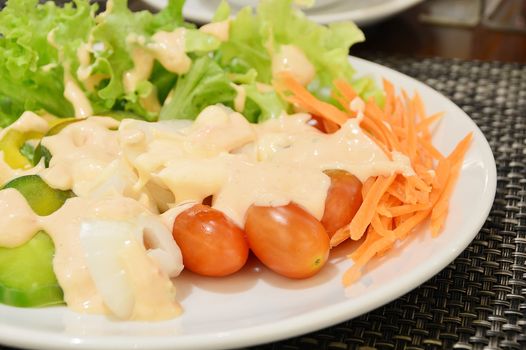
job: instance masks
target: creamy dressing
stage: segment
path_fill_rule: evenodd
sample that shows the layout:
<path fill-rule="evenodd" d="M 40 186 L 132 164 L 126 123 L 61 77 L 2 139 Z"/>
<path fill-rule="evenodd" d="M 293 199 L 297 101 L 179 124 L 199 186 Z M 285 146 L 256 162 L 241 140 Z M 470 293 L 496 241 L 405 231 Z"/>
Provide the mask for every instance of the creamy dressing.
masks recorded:
<path fill-rule="evenodd" d="M 146 216 L 159 220 L 134 200 L 122 197 L 99 200 L 94 200 L 77 197 L 68 200 L 61 209 L 46 217 L 37 216 L 32 210 L 19 192 L 13 189 L 0 190 L 0 209 L 3 214 L 0 218 L 0 246 L 15 247 L 28 241 L 39 230 L 45 230 L 54 241 L 55 251 L 53 266 L 58 281 L 64 292 L 64 299 L 69 307 L 78 312 L 95 313 L 108 313 L 108 300 L 98 290 L 85 258 L 91 254 L 99 254 L 96 249 L 89 250 L 83 249 L 81 241 L 81 224 L 93 219 L 109 219 L 134 222 L 133 227 L 138 225 L 137 217 Z M 127 272 L 133 300 L 127 318 L 139 320 L 155 320 L 171 318 L 177 316 L 181 310 L 175 299 L 175 289 L 168 275 L 160 267 L 153 257 L 149 256 L 143 242 L 130 237 L 118 252 L 118 262 L 122 270 Z M 180 253 L 175 258 L 181 267 Z M 160 220 L 158 224 L 164 226 Z"/>
<path fill-rule="evenodd" d="M 46 73 L 59 66 L 55 63 L 50 63 L 40 67 L 40 68 L 43 72 L 47 72 Z"/>
<path fill-rule="evenodd" d="M 241 113 L 244 111 L 247 97 L 246 90 L 243 86 L 232 83 L 231 82 L 231 86 L 235 89 L 236 93 L 236 97 L 234 99 L 234 108 L 236 112 L 240 112 Z"/>
<path fill-rule="evenodd" d="M 323 171 L 330 169 L 347 170 L 363 181 L 372 176 L 397 173 L 412 174 L 409 158 L 399 153 L 391 154 L 392 160 L 359 129 L 360 118 L 349 119 L 335 134 L 324 134 L 307 124 L 311 116 L 305 114 L 285 115 L 261 124 L 250 124 L 242 115 L 223 106 L 209 106 L 193 121 L 181 120 L 152 123 L 129 119 L 120 122 L 104 117 L 92 117 L 69 124 L 59 134 L 44 137 L 41 142 L 53 155 L 47 170 L 41 165 L 29 170 L 40 175 L 51 187 L 72 190 L 78 197 L 68 199 L 61 209 L 44 218 L 34 214 L 24 198 L 14 189 L 0 190 L 0 246 L 15 247 L 27 241 L 39 230 L 45 230 L 54 241 L 56 249 L 53 266 L 69 307 L 78 312 L 109 314 L 122 319 L 157 320 L 174 317 L 182 311 L 175 298 L 175 288 L 170 278 L 178 275 L 182 268 L 182 256 L 171 235 L 173 223 L 181 212 L 209 196 L 213 196 L 213 207 L 221 211 L 240 227 L 244 226 L 246 210 L 252 205 L 281 206 L 293 201 L 320 220 L 323 215 L 330 179 Z M 43 129 L 42 118 L 27 113 L 14 127 L 24 130 Z M 363 103 L 356 99 L 352 104 L 359 114 L 363 111 Z"/>
<path fill-rule="evenodd" d="M 123 78 L 123 82 L 126 93 L 132 93 L 136 90 L 139 83 L 148 80 L 152 72 L 154 61 L 154 56 L 143 47 L 135 47 L 131 55 L 134 66 L 132 69 L 125 72 Z M 152 87 L 152 91 L 145 97 L 140 97 L 140 104 L 146 110 L 153 113 L 159 113 L 161 109 L 161 106 L 158 99 L 155 87 Z M 132 35 L 130 41 L 138 40 L 140 39 L 133 39 Z"/>
<path fill-rule="evenodd" d="M 91 43 L 89 40 L 88 43 L 81 44 L 77 50 L 77 56 L 79 63 L 79 67 L 77 70 L 77 78 L 82 81 L 87 79 L 91 75 L 90 58 L 90 51 Z"/>
<path fill-rule="evenodd" d="M 6 163 L 4 153 L 3 151 L 0 151 L 0 185 L 3 185 L 16 178 L 22 176 L 39 174 L 44 168 L 44 160 L 42 160 L 34 167 L 27 168 L 21 169 L 13 169 Z"/>
<path fill-rule="evenodd" d="M 130 71 L 125 72 L 123 79 L 124 86 L 126 93 L 131 93 L 135 91 L 137 87 L 138 83 L 147 80 L 151 74 L 153 68 L 154 58 L 150 53 L 143 48 L 137 46 L 133 51 L 131 56 L 134 66 Z"/>
<path fill-rule="evenodd" d="M 212 35 L 222 42 L 228 41 L 229 37 L 230 26 L 231 22 L 229 19 L 222 21 L 218 22 L 214 22 L 206 24 L 199 28 L 199 30 L 205 33 Z"/>
<path fill-rule="evenodd" d="M 281 73 L 288 73 L 290 74 L 303 85 L 308 85 L 314 78 L 316 74 L 315 68 L 300 48 L 294 45 L 282 45 L 279 50 L 272 55 L 272 73 L 275 78 Z"/>
<path fill-rule="evenodd" d="M 152 42 L 146 44 L 146 38 L 132 33 L 128 35 L 127 40 L 128 44 L 137 46 L 132 50 L 131 56 L 133 63 L 133 68 L 125 72 L 123 76 L 123 83 L 126 93 L 132 93 L 136 90 L 139 83 L 148 80 L 151 74 L 155 60 L 159 61 L 168 71 L 178 74 L 185 74 L 190 68 L 192 63 L 190 59 L 186 54 L 186 30 L 183 28 L 179 28 L 171 32 L 157 32 L 152 38 Z M 149 95 L 140 97 L 140 103 L 143 108 L 152 113 L 159 113 L 161 109 L 156 90 L 153 88 Z M 220 30 L 219 26 L 216 30 Z"/>
<path fill-rule="evenodd" d="M 176 74 L 184 74 L 190 69 L 192 61 L 186 54 L 186 28 L 178 28 L 171 32 L 160 31 L 152 36 L 151 42 L 147 43 L 145 36 L 139 36 L 134 33 L 129 34 L 126 40 L 129 45 L 138 45 L 132 52 L 132 59 L 135 66 L 125 74 L 123 78 L 125 87 L 128 92 L 135 90 L 137 83 L 147 79 L 151 73 L 153 66 L 154 58 L 158 61 L 169 71 Z"/>
<path fill-rule="evenodd" d="M 350 119 L 338 132 L 329 135 L 321 133 L 307 124 L 310 117 L 306 115 L 285 116 L 257 125 L 249 124 L 244 117 L 221 106 L 213 106 L 205 109 L 192 125 L 180 127 L 173 132 L 168 132 L 152 123 L 130 120 L 122 122 L 119 131 L 121 139 L 134 140 L 123 145 L 124 153 L 141 178 L 140 185 L 144 186 L 151 182 L 172 192 L 175 206 L 189 201 L 200 202 L 210 195 L 214 196 L 213 207 L 222 211 L 241 227 L 244 227 L 245 213 L 251 204 L 275 206 L 293 201 L 304 207 L 319 220 L 323 216 L 324 204 L 330 180 L 322 171 L 330 169 L 342 169 L 354 174 L 362 181 L 373 175 L 388 175 L 394 172 L 406 173 L 412 171 L 409 160 L 402 156 L 391 161 L 378 146 L 360 130 L 358 120 Z M 141 130 L 140 137 L 133 130 Z"/>
<path fill-rule="evenodd" d="M 148 44 L 147 47 L 156 59 L 169 71 L 178 74 L 184 74 L 190 69 L 192 61 L 186 54 L 186 29 L 182 28 L 178 28 L 171 32 L 159 31 L 152 37 L 153 43 Z"/>
<path fill-rule="evenodd" d="M 16 130 L 22 133 L 35 132 L 44 134 L 50 129 L 48 122 L 42 117 L 31 111 L 26 111 L 13 123 L 0 131 L 0 140 L 4 137 L 9 130 Z"/>
<path fill-rule="evenodd" d="M 69 62 L 64 62 L 62 51 L 55 41 L 55 28 L 47 34 L 47 40 L 51 46 L 57 49 L 59 58 L 59 61 L 63 62 L 64 70 L 64 97 L 73 105 L 74 109 L 75 117 L 80 118 L 90 117 L 93 113 L 92 107 L 87 97 L 71 75 Z M 86 47 L 82 46 L 77 54 L 81 60 L 81 66 L 87 60 L 89 60 L 89 53 Z"/>
<path fill-rule="evenodd" d="M 12 168 L 6 163 L 4 153 L 3 151 L 0 151 L 0 184 L 5 184 L 11 180 L 11 179 L 16 178 L 19 171 L 19 169 L 14 169 Z"/>
<path fill-rule="evenodd" d="M 80 118 L 85 118 L 91 116 L 93 113 L 93 111 L 89 100 L 82 90 L 68 72 L 64 72 L 64 97 L 73 105 L 74 109 L 75 117 Z"/>
<path fill-rule="evenodd" d="M 19 246 L 26 242 L 39 230 L 40 226 L 38 219 L 24 197 L 15 189 L 8 188 L 0 191 L 0 211 L 3 215 L 0 215 L 0 246 L 10 248 Z"/>
<path fill-rule="evenodd" d="M 91 53 L 96 46 L 92 42 L 92 37 L 90 37 L 87 43 L 82 44 L 77 50 L 77 57 L 79 61 L 79 66 L 76 73 L 77 78 L 84 86 L 89 92 L 93 92 L 98 84 L 104 79 L 108 78 L 109 76 L 105 74 L 98 73 L 96 74 L 92 74 L 91 58 L 90 57 Z"/>
<path fill-rule="evenodd" d="M 146 111 L 157 114 L 159 113 L 162 107 L 160 103 L 157 95 L 157 91 L 155 87 L 152 87 L 152 91 L 146 96 L 144 97 L 140 97 L 140 103 L 141 105 Z"/>
<path fill-rule="evenodd" d="M 88 196 L 97 184 L 98 180 L 110 163 L 118 158 L 120 150 L 116 137 L 116 131 L 110 130 L 119 126 L 119 122 L 111 118 L 94 117 L 86 120 L 70 124 L 59 134 L 43 138 L 42 143 L 53 155 L 48 168 L 41 173 L 42 178 L 53 187 L 64 190 L 71 189 L 79 196 Z"/>

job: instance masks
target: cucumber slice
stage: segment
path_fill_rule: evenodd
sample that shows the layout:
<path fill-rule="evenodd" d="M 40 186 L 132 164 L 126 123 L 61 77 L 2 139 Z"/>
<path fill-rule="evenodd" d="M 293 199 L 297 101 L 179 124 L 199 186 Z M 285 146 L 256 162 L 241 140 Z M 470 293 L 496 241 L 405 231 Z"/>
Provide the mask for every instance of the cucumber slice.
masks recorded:
<path fill-rule="evenodd" d="M 33 165 L 35 166 L 39 163 L 42 158 L 44 158 L 44 164 L 46 168 L 49 168 L 49 164 L 52 156 L 49 150 L 44 146 L 40 143 L 39 143 L 35 149 L 33 157 Z"/>
<path fill-rule="evenodd" d="M 14 129 L 12 129 L 7 131 L 7 132 L 4 136 L 0 141 L 0 149 L 4 154 L 4 160 L 11 168 L 16 169 L 23 169 L 31 167 L 31 163 L 21 152 L 21 148 L 27 140 L 40 138 L 42 135 L 35 132 L 31 132 L 23 133 Z"/>
<path fill-rule="evenodd" d="M 45 163 L 45 167 L 48 168 L 50 160 L 52 156 L 48 149 L 40 142 L 36 147 L 32 161 L 33 165 L 37 165 L 40 161 L 43 156 Z M 70 118 L 61 119 L 56 121 L 49 131 L 43 136 L 52 136 L 57 134 L 69 125 L 84 119 Z"/>
<path fill-rule="evenodd" d="M 64 191 L 51 188 L 47 183 L 42 180 L 40 176 L 36 175 L 29 175 L 25 176 L 19 177 L 7 183 L 3 188 L 13 188 L 19 191 L 25 198 L 33 210 L 37 215 L 44 216 L 51 214 L 62 206 L 67 199 L 73 197 L 74 195 L 72 191 Z"/>
<path fill-rule="evenodd" d="M 51 305 L 63 303 L 63 293 L 54 274 L 52 264 L 54 252 L 54 244 L 48 235 L 41 230 L 29 241 L 23 245 L 15 248 L 0 248 L 0 302 L 9 305 L 26 307 Z M 74 196 L 73 192 L 53 189 L 37 175 L 30 175 L 17 178 L 6 184 L 3 188 L 14 188 L 22 194 L 36 214 L 43 216 L 51 214 L 62 206 L 67 199 Z"/>
<path fill-rule="evenodd" d="M 85 119 L 75 118 L 64 118 L 59 121 L 53 126 L 48 131 L 45 136 L 52 136 L 57 134 L 61 131 L 66 127 L 76 122 L 84 120 Z"/>
<path fill-rule="evenodd" d="M 20 149 L 20 153 L 29 161 L 32 162 L 34 158 L 34 156 L 35 148 L 30 144 L 26 142 L 27 143 L 24 143 Z"/>
<path fill-rule="evenodd" d="M 44 232 L 40 231 L 29 241 L 23 245 L 15 248 L 0 248 L 0 302 L 9 305 L 23 307 L 30 307 L 63 304 L 63 293 L 57 281 L 53 271 L 52 262 L 54 251 L 54 246 L 52 241 L 48 235 Z"/>

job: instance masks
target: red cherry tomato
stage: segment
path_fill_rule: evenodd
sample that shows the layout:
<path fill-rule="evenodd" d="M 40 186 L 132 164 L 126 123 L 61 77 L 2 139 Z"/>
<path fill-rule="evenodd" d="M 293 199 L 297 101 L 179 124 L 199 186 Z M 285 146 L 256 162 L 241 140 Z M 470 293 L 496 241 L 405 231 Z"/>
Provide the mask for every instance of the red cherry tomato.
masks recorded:
<path fill-rule="evenodd" d="M 197 204 L 178 215 L 173 225 L 173 237 L 182 251 L 184 267 L 200 275 L 216 277 L 230 275 L 243 267 L 247 260 L 249 251 L 244 232 L 219 211 L 202 204 Z"/>
<path fill-rule="evenodd" d="M 362 203 L 362 183 L 353 175 L 345 171 L 339 170 L 330 170 L 325 172 L 331 179 L 331 183 L 326 200 L 324 214 L 321 222 L 331 238 L 337 230 L 351 222 Z"/>
<path fill-rule="evenodd" d="M 263 264 L 272 270 L 284 276 L 292 278 L 304 278 L 309 277 L 317 273 L 325 263 L 329 254 L 329 237 L 320 222 L 307 212 L 295 204 L 291 203 L 285 206 L 273 207 L 251 206 L 247 212 L 247 218 L 245 228 L 250 248 Z"/>

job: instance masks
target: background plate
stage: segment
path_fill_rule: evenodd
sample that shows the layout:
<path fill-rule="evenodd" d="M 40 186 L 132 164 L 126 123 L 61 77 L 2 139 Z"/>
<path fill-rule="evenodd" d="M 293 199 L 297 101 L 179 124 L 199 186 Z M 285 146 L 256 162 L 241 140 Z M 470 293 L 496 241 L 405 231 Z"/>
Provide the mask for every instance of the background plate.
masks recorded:
<path fill-rule="evenodd" d="M 326 6 L 307 11 L 307 15 L 316 22 L 324 24 L 341 21 L 348 20 L 354 21 L 358 25 L 366 25 L 374 23 L 400 12 L 422 1 L 423 0 L 343 0 L 333 5 Z M 221 0 L 187 0 L 183 11 L 184 15 L 188 20 L 200 23 L 210 22 L 215 11 Z M 142 0 L 147 4 L 155 8 L 161 8 L 166 6 L 167 0 Z"/>
<path fill-rule="evenodd" d="M 322 272 L 313 278 L 300 281 L 289 280 L 275 275 L 253 261 L 240 273 L 228 278 L 216 279 L 202 278 L 187 272 L 177 279 L 178 297 L 186 311 L 182 316 L 171 321 L 156 323 L 118 322 L 102 317 L 75 314 L 63 307 L 40 309 L 20 309 L 0 305 L 0 344 L 43 349 L 204 349 L 240 347 L 287 338 L 329 326 L 357 316 L 391 301 L 419 285 L 437 273 L 462 252 L 479 230 L 487 216 L 493 202 L 496 184 L 495 162 L 487 141 L 471 119 L 458 107 L 438 92 L 413 79 L 385 67 L 357 58 L 349 58 L 359 74 L 370 74 L 379 79 L 384 77 L 392 81 L 395 86 L 420 93 L 429 113 L 444 111 L 445 115 L 434 133 L 434 143 L 442 152 L 449 153 L 457 142 L 472 130 L 474 139 L 466 158 L 459 181 L 452 197 L 449 216 L 444 230 L 438 238 L 432 239 L 428 230 L 423 229 L 403 243 L 398 250 L 372 262 L 361 280 L 344 291 L 340 282 L 342 272 L 352 264 L 344 256 L 353 248 L 352 244 L 338 249 Z"/>

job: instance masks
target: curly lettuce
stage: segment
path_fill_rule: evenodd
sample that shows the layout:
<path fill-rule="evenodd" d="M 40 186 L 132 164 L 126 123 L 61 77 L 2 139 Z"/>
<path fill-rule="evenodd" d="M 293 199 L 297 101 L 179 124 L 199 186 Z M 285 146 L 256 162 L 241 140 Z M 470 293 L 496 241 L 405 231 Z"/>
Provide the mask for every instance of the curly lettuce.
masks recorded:
<path fill-rule="evenodd" d="M 275 117 L 292 108 L 267 86 L 272 84 L 272 57 L 284 45 L 293 45 L 302 51 L 315 68 L 315 77 L 308 87 L 317 96 L 333 103 L 329 98 L 333 80 L 340 79 L 349 80 L 363 97 L 381 96 L 381 90 L 369 79 L 354 80 L 354 71 L 348 60 L 348 51 L 350 46 L 364 39 L 363 34 L 353 23 L 347 22 L 321 26 L 311 21 L 292 5 L 292 0 L 262 0 L 255 13 L 251 8 L 243 8 L 233 19 L 226 0 L 220 5 L 212 21 L 229 21 L 229 39 L 224 41 L 185 22 L 182 13 L 185 0 L 170 0 L 163 10 L 155 14 L 146 11 L 134 12 L 130 11 L 126 0 L 110 0 L 106 12 L 98 13 L 98 8 L 87 0 L 75 0 L 61 7 L 49 1 L 42 4 L 37 0 L 9 0 L 0 14 L 0 128 L 9 125 L 25 110 L 47 113 L 60 117 L 72 117 L 75 109 L 65 95 L 65 81 L 73 82 L 86 97 L 96 115 L 111 115 L 116 118 L 138 118 L 153 121 L 160 119 L 193 119 L 208 105 L 219 103 L 235 108 L 239 90 L 246 96 L 242 113 L 250 122 L 258 122 Z M 184 53 L 190 61 L 187 70 L 178 72 L 169 69 L 149 51 L 157 33 L 174 31 L 184 29 Z M 125 75 L 142 64 L 137 59 L 138 49 L 151 55 L 146 72 L 131 87 L 124 82 Z"/>

